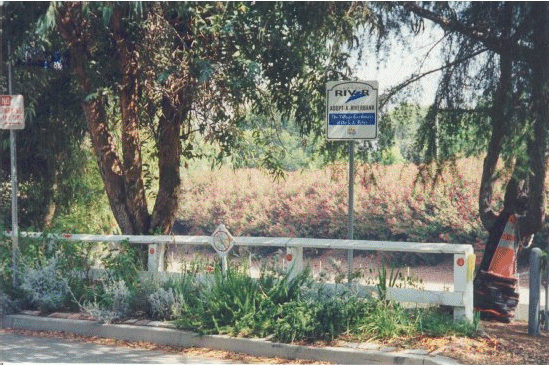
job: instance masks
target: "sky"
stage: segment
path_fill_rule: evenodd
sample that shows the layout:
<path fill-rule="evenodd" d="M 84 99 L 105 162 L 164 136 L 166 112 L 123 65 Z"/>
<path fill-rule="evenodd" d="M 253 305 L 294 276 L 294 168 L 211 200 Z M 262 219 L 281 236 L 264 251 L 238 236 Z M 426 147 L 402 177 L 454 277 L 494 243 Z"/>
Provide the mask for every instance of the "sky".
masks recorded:
<path fill-rule="evenodd" d="M 432 70 L 440 67 L 442 63 L 440 56 L 441 52 L 440 45 L 437 45 L 437 41 L 441 39 L 443 35 L 442 31 L 437 28 L 431 27 L 426 24 L 425 32 L 417 36 L 407 35 L 407 38 L 410 42 L 410 49 L 398 44 L 395 40 L 391 41 L 391 46 L 388 52 L 388 59 L 381 61 L 376 58 L 374 46 L 366 46 L 369 56 L 366 57 L 365 64 L 359 66 L 353 75 L 362 80 L 378 80 L 380 89 L 380 95 L 384 93 L 392 87 L 409 78 L 411 74 Z M 410 96 L 406 100 L 417 102 L 423 106 L 429 106 L 434 100 L 435 94 L 441 74 L 439 71 L 423 78 L 419 83 L 422 92 L 412 92 Z"/>

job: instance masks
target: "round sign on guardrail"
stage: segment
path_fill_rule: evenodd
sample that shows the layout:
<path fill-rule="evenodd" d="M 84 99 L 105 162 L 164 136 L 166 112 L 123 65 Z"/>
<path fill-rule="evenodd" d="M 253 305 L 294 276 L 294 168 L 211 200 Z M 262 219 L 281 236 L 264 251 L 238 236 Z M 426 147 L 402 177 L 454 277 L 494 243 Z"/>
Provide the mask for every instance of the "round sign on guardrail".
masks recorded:
<path fill-rule="evenodd" d="M 220 254 L 225 254 L 230 251 L 234 244 L 234 238 L 226 228 L 224 224 L 220 224 L 212 234 L 210 241 L 213 248 Z"/>

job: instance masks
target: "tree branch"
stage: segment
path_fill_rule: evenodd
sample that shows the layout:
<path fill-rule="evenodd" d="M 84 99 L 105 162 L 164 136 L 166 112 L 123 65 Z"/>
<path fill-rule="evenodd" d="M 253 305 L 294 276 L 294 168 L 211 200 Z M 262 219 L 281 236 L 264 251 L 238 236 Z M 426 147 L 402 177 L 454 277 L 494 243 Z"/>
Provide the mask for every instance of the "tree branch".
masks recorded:
<path fill-rule="evenodd" d="M 484 159 L 481 183 L 478 200 L 480 217 L 484 227 L 489 231 L 491 230 L 498 217 L 491 207 L 494 183 L 494 176 L 496 167 L 502 147 L 506 121 L 510 119 L 508 105 L 509 94 L 511 91 L 511 84 L 512 62 L 508 53 L 505 53 L 500 56 L 500 74 L 497 88 L 494 96 L 494 100 L 492 110 L 492 133 L 486 157 Z M 515 182 L 513 178 L 508 184 L 508 190 Z"/>
<path fill-rule="evenodd" d="M 444 29 L 448 31 L 457 32 L 481 43 L 490 50 L 499 54 L 506 53 L 506 52 L 517 55 L 522 55 L 525 59 L 529 59 L 531 57 L 533 50 L 526 46 L 520 45 L 509 38 L 498 37 L 466 25 L 456 20 L 448 18 L 424 8 L 415 2 L 407 2 L 402 5 L 405 9 L 423 18 L 430 20 Z"/>
<path fill-rule="evenodd" d="M 433 73 L 438 72 L 475 57 L 489 50 L 485 48 L 483 48 L 469 55 L 453 61 L 442 66 L 438 68 L 431 70 L 419 75 L 413 75 L 407 80 L 396 86 L 392 88 L 385 94 L 380 97 L 381 100 L 379 108 L 382 109 L 392 97 L 405 88 L 411 84 L 418 81 L 424 77 Z"/>

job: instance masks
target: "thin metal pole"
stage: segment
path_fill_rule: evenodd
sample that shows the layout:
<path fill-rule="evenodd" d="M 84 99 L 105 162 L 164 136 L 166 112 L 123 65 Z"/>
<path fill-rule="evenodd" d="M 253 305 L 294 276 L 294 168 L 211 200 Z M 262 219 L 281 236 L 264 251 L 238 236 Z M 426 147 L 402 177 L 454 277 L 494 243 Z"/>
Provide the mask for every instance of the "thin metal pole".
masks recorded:
<path fill-rule="evenodd" d="M 529 274 L 529 300 L 528 323 L 528 334 L 538 336 L 540 335 L 540 323 L 539 319 L 540 307 L 540 298 L 541 276 L 541 263 L 542 253 L 540 249 L 536 247 L 531 250 L 529 259 L 530 263 Z"/>
<path fill-rule="evenodd" d="M 354 139 L 349 142 L 349 180 L 348 203 L 348 239 L 353 241 L 354 237 Z M 354 259 L 353 258 L 354 253 L 352 249 L 349 248 L 347 257 L 348 265 L 348 283 L 351 283 L 353 264 Z"/>
<path fill-rule="evenodd" d="M 17 170 L 16 139 L 16 134 L 14 129 L 10 129 L 10 151 L 11 173 L 11 180 L 12 194 L 11 196 L 12 234 L 13 264 L 12 283 L 15 288 L 18 284 L 18 261 L 19 256 L 18 233 L 19 228 L 18 225 L 18 204 L 17 197 L 18 193 Z M 8 61 L 8 91 L 9 95 L 13 95 L 12 84 L 12 71 L 11 62 Z M 11 53 L 11 45 L 8 41 L 8 58 Z"/>

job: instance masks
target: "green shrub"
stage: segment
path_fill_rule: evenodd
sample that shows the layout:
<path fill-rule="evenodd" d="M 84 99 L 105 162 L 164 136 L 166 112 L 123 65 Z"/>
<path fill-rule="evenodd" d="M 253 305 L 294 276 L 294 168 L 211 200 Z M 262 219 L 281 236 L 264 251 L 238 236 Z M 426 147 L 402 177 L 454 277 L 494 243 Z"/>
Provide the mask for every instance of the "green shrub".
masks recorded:
<path fill-rule="evenodd" d="M 47 262 L 45 266 L 36 269 L 30 268 L 26 268 L 23 272 L 22 282 L 21 287 L 25 294 L 29 297 L 32 304 L 37 306 L 40 311 L 49 312 L 60 309 L 65 303 L 68 296 L 68 287 L 66 279 L 62 278 L 59 271 L 57 258 L 52 258 Z"/>
<path fill-rule="evenodd" d="M 224 276 L 218 268 L 214 275 L 213 280 L 202 294 L 200 300 L 203 310 L 203 325 L 215 331 L 215 333 L 227 333 L 236 335 L 242 332 L 248 334 L 253 332 L 256 321 L 255 316 L 262 301 L 265 298 L 256 280 L 246 275 L 233 270 L 228 270 Z"/>
<path fill-rule="evenodd" d="M 116 280 L 111 277 L 107 277 L 101 281 L 101 284 L 96 286 L 92 301 L 88 301 L 81 304 L 81 308 L 88 314 L 101 321 L 110 322 L 114 320 L 127 317 L 131 312 L 131 303 L 133 299 L 133 294 L 126 284 L 123 280 Z"/>
<path fill-rule="evenodd" d="M 12 272 L 11 268 L 12 262 L 12 258 L 11 243 L 8 238 L 3 235 L 3 229 L 0 225 L 0 292 L 8 293 L 12 291 L 11 285 L 12 277 Z"/>
<path fill-rule="evenodd" d="M 181 314 L 183 306 L 183 297 L 172 288 L 165 289 L 161 287 L 153 293 L 149 295 L 148 300 L 150 304 L 152 317 L 161 320 L 169 320 L 177 318 Z"/>
<path fill-rule="evenodd" d="M 463 322 L 454 323 L 453 315 L 452 312 L 440 307 L 431 307 L 420 311 L 419 310 L 413 315 L 418 319 L 415 321 L 416 325 L 416 331 L 429 336 L 438 337 L 451 335 L 474 336 L 478 333 L 478 328 L 480 317 L 478 311 L 475 315 L 472 323 L 461 321 Z"/>
<path fill-rule="evenodd" d="M 296 301 L 293 301 L 282 304 L 278 316 L 273 324 L 273 340 L 281 342 L 286 342 L 290 343 L 295 341 L 312 340 L 314 336 L 317 332 L 318 322 L 316 322 L 316 314 L 318 310 L 319 303 Z"/>
<path fill-rule="evenodd" d="M 108 249 L 107 254 L 102 259 L 102 261 L 111 278 L 116 281 L 123 281 L 130 289 L 134 290 L 137 284 L 138 284 L 139 272 L 144 270 L 143 263 L 143 259 L 140 254 L 140 251 L 134 246 L 130 245 L 127 241 L 122 241 L 114 248 Z"/>

